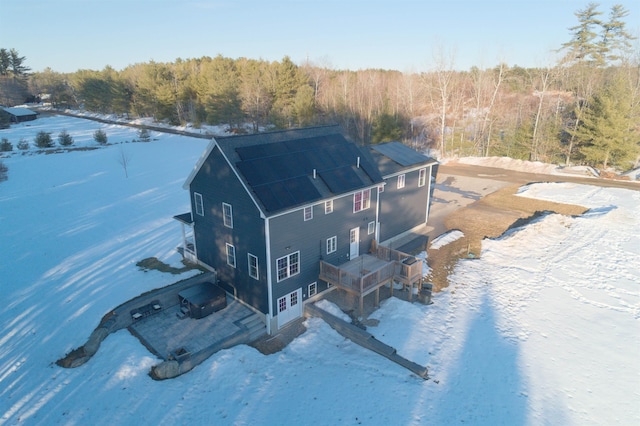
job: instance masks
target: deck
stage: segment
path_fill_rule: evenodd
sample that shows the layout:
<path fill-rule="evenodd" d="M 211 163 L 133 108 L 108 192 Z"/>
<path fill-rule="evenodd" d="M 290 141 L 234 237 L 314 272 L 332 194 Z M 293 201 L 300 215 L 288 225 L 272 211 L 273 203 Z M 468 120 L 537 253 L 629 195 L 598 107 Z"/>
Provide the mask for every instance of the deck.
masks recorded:
<path fill-rule="evenodd" d="M 372 292 L 376 292 L 376 307 L 379 302 L 379 289 L 384 285 L 398 282 L 411 288 L 411 295 L 415 285 L 421 286 L 422 280 L 422 260 L 402 252 L 378 245 L 371 254 L 365 254 L 340 265 L 333 265 L 324 261 L 320 261 L 320 272 L 319 279 L 325 281 L 359 297 L 360 301 L 359 306 L 361 316 L 363 312 L 363 298 Z M 391 291 L 394 285 L 390 285 Z"/>

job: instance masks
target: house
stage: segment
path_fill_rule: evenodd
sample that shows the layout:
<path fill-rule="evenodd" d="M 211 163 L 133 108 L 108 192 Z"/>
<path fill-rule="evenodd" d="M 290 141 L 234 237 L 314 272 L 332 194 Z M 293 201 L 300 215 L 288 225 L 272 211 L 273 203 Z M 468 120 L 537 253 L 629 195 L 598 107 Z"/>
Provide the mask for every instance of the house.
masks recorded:
<path fill-rule="evenodd" d="M 38 113 L 27 108 L 21 107 L 8 107 L 0 106 L 0 112 L 5 115 L 9 117 L 9 122 L 14 123 L 18 123 L 27 121 L 31 121 L 37 119 Z"/>
<path fill-rule="evenodd" d="M 214 138 L 195 166 L 184 185 L 190 192 L 191 212 L 173 216 L 182 224 L 183 240 L 181 250 L 186 259 L 216 271 L 220 286 L 264 316 L 267 332 L 272 333 L 303 314 L 303 303 L 319 298 L 322 292 L 339 288 L 359 294 L 361 303 L 364 296 L 375 291 L 394 278 L 412 286 L 421 276 L 421 263 L 381 244 L 426 223 L 436 162 L 397 142 L 365 148 L 348 141 L 337 126 L 318 127 Z"/>

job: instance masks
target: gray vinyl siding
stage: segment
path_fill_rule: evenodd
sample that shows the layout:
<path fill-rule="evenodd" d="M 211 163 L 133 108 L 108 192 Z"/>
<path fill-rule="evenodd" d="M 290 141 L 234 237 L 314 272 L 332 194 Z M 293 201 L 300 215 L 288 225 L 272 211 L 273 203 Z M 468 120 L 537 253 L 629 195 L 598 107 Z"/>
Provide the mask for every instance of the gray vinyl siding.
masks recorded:
<path fill-rule="evenodd" d="M 194 229 L 198 259 L 207 265 L 216 269 L 220 283 L 229 293 L 237 295 L 240 299 L 264 313 L 268 313 L 268 301 L 264 221 L 260 216 L 258 209 L 216 146 L 211 153 L 191 183 L 190 188 L 192 211 L 196 212 L 192 193 L 197 192 L 203 196 L 204 216 L 194 215 Z M 248 252 L 258 257 L 258 266 L 259 280 L 250 277 L 248 270 Z M 231 205 L 233 213 L 233 228 L 225 227 L 223 221 L 223 202 Z M 235 248 L 236 260 L 236 269 L 227 264 L 226 243 L 232 244 Z"/>
<path fill-rule="evenodd" d="M 426 222 L 427 206 L 429 198 L 429 191 L 430 167 L 426 166 L 427 172 L 425 186 L 418 187 L 419 170 L 414 170 L 409 172 L 405 172 L 405 188 L 397 189 L 397 174 L 390 177 L 385 177 L 386 184 L 383 193 L 379 195 L 381 200 L 380 209 L 380 241 L 383 242 Z"/>
<path fill-rule="evenodd" d="M 319 261 L 323 260 L 336 265 L 349 261 L 349 231 L 356 227 L 360 227 L 360 242 L 359 249 L 361 254 L 367 253 L 376 234 L 368 235 L 367 228 L 368 222 L 376 220 L 376 205 L 377 191 L 374 187 L 371 191 L 371 203 L 370 208 L 357 213 L 353 213 L 353 195 L 345 196 L 333 199 L 333 213 L 325 214 L 325 208 L 324 201 L 313 205 L 313 219 L 304 222 L 303 208 L 280 216 L 275 217 L 270 219 L 273 297 L 273 308 L 276 313 L 277 299 L 302 287 L 303 299 L 307 298 L 308 285 L 314 282 L 318 282 L 318 293 L 327 288 L 326 284 L 318 280 L 319 272 Z M 300 274 L 277 282 L 277 259 L 298 251 L 300 252 Z M 329 255 L 326 254 L 326 239 L 337 235 L 337 250 Z"/>

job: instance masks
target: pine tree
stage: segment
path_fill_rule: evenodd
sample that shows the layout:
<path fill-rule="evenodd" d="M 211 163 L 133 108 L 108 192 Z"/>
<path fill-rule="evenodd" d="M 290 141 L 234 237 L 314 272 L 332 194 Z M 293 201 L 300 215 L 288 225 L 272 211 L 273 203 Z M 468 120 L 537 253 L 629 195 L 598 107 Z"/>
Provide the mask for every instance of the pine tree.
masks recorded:
<path fill-rule="evenodd" d="M 596 3 L 590 3 L 585 9 L 576 11 L 574 15 L 578 18 L 579 24 L 573 27 L 569 28 L 573 35 L 572 40 L 562 45 L 562 49 L 568 50 L 565 60 L 570 63 L 577 62 L 589 62 L 598 65 L 604 65 L 604 60 L 601 47 L 598 42 L 598 31 L 603 22 L 598 18 L 603 13 L 597 10 L 599 5 Z"/>
<path fill-rule="evenodd" d="M 73 139 L 71 135 L 65 130 L 64 130 L 58 134 L 58 143 L 62 146 L 71 146 L 73 143 Z"/>
<path fill-rule="evenodd" d="M 44 131 L 40 131 L 36 136 L 35 141 L 34 139 L 35 145 L 39 148 L 49 148 L 53 147 L 53 141 L 50 133 Z"/>
<path fill-rule="evenodd" d="M 103 130 L 99 129 L 94 132 L 93 136 L 95 141 L 101 145 L 106 145 L 108 141 L 107 134 Z"/>
<path fill-rule="evenodd" d="M 640 147 L 637 143 L 640 139 L 640 130 L 636 121 L 638 114 L 637 107 L 632 104 L 630 93 L 623 77 L 616 74 L 605 86 L 603 90 L 595 95 L 584 110 L 583 117 L 576 130 L 572 132 L 579 143 L 579 150 L 588 164 L 605 168 L 615 166 L 625 169 L 629 167 L 637 157 L 640 152 Z"/>

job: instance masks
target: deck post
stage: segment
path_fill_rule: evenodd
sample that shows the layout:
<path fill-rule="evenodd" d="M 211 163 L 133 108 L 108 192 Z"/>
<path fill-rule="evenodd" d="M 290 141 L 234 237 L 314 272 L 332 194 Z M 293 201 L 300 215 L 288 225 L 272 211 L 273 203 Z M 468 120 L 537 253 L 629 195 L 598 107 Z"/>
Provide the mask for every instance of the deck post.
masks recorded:
<path fill-rule="evenodd" d="M 380 293 L 379 294 L 380 287 L 377 287 L 375 291 L 375 304 L 376 308 L 379 307 Z"/>
<path fill-rule="evenodd" d="M 363 317 L 364 309 L 364 302 L 363 304 L 364 297 L 361 292 L 359 300 L 359 316 L 362 317 Z"/>

